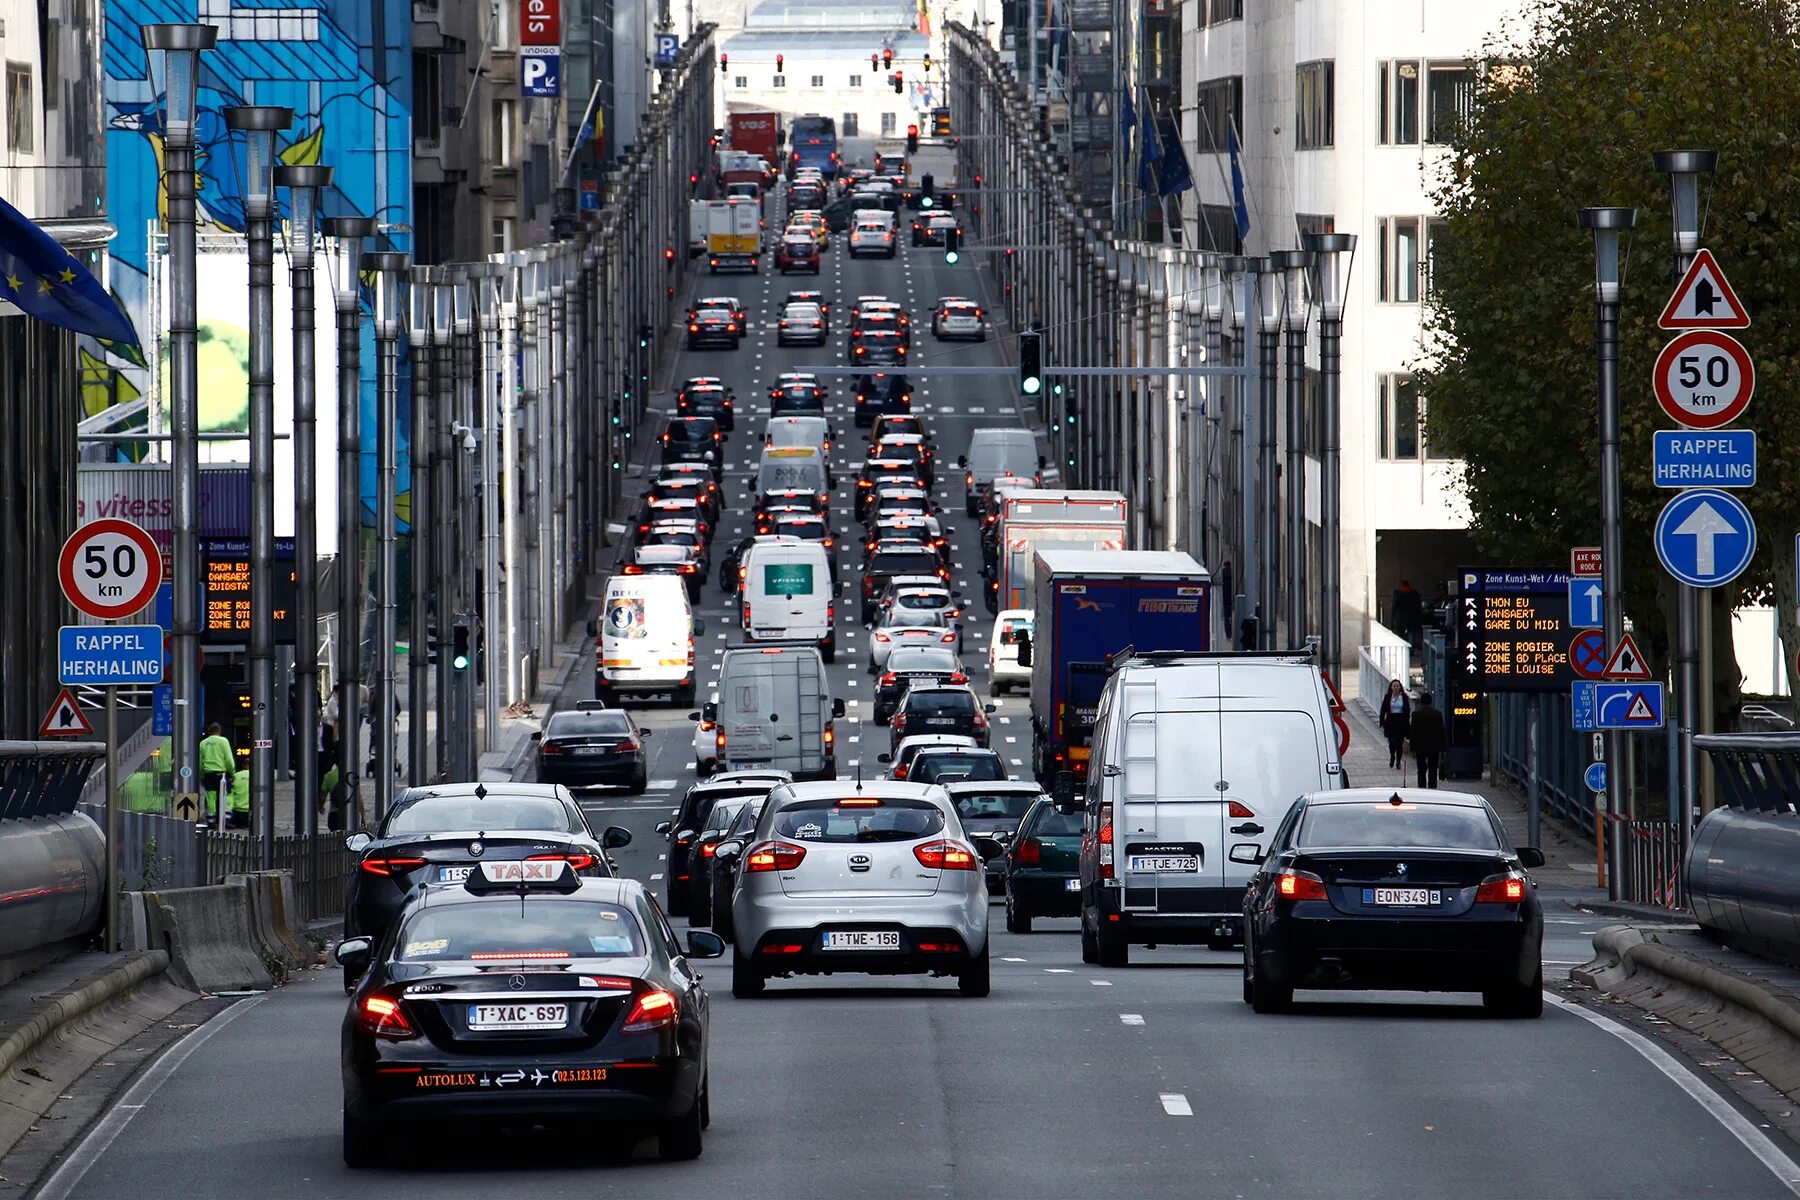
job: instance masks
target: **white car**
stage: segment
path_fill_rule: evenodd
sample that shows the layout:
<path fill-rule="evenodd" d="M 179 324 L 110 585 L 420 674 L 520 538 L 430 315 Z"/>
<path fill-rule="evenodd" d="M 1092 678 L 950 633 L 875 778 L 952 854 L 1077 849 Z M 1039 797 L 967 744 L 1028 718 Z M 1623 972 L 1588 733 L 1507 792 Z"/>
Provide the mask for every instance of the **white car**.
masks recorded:
<path fill-rule="evenodd" d="M 956 338 L 986 341 L 986 336 L 983 311 L 975 301 L 958 297 L 948 297 L 941 300 L 934 312 L 932 324 L 933 335 L 942 341 Z"/>
<path fill-rule="evenodd" d="M 957 594 L 941 580 L 932 577 L 896 577 L 878 598 L 876 624 L 913 624 L 912 619 L 924 614 L 935 613 L 953 621 L 961 615 Z"/>
<path fill-rule="evenodd" d="M 1021 634 L 1028 643 L 1034 628 L 1034 612 L 1024 609 L 1006 609 L 996 615 L 987 654 L 990 683 L 993 692 L 997 694 L 1003 690 L 1021 686 L 1029 689 L 1032 667 L 1020 663 L 1020 646 Z"/>
<path fill-rule="evenodd" d="M 869 673 L 879 674 L 894 649 L 904 646 L 939 646 L 961 656 L 961 634 L 959 625 L 940 610 L 916 613 L 897 611 L 890 616 L 891 624 L 878 625 L 872 632 L 869 659 Z"/>
<path fill-rule="evenodd" d="M 893 229 L 884 223 L 873 221 L 860 221 L 850 230 L 849 249 L 853 258 L 863 254 L 880 254 L 890 258 L 894 257 L 897 250 Z"/>

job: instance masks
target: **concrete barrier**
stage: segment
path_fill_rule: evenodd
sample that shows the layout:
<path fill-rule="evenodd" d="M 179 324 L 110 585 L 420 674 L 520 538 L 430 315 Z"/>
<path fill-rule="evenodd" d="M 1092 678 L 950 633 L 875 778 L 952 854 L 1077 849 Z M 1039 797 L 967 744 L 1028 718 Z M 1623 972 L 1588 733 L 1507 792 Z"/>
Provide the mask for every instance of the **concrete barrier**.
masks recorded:
<path fill-rule="evenodd" d="M 310 964 L 315 958 L 293 931 L 290 914 L 294 912 L 292 874 L 287 871 L 270 871 L 227 875 L 225 881 L 229 885 L 243 885 L 249 894 L 251 919 L 250 931 L 263 949 L 265 960 L 278 960 L 290 971 Z"/>
<path fill-rule="evenodd" d="M 255 931 L 250 889 L 243 882 L 142 893 L 144 939 L 149 948 L 166 950 L 170 957 L 169 975 L 179 984 L 192 990 L 206 992 L 267 989 L 276 982 L 270 962 L 280 963 L 280 956 L 266 960 L 262 940 Z"/>
<path fill-rule="evenodd" d="M 99 974 L 55 997 L 21 1026 L 0 1042 L 0 1077 L 4 1075 L 39 1043 L 63 1026 L 77 1019 L 142 982 L 165 972 L 171 964 L 170 954 L 157 950 L 125 956 Z"/>

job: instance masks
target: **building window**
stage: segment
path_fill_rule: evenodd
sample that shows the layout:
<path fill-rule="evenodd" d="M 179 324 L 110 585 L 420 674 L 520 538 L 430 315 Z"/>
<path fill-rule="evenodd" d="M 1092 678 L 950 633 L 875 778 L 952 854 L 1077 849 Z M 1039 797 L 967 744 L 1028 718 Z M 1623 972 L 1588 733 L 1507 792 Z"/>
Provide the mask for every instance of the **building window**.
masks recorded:
<path fill-rule="evenodd" d="M 1199 0 L 1199 24 L 1203 27 L 1243 18 L 1243 0 Z"/>
<path fill-rule="evenodd" d="M 810 77 L 810 87 L 813 89 L 823 89 L 825 85 L 825 77 L 822 75 L 814 75 Z"/>
<path fill-rule="evenodd" d="M 1379 458 L 1392 461 L 1412 461 L 1419 459 L 1422 439 L 1422 413 L 1415 380 L 1411 374 L 1397 373 L 1380 375 L 1380 439 Z"/>
<path fill-rule="evenodd" d="M 849 76 L 848 85 L 851 88 L 860 88 L 863 83 L 863 77 L 859 74 L 853 74 Z"/>
<path fill-rule="evenodd" d="M 29 64 L 7 62 L 5 68 L 6 130 L 6 143 L 8 151 L 26 154 L 35 153 L 33 98 L 32 94 L 33 72 Z"/>
<path fill-rule="evenodd" d="M 1335 70 L 1333 61 L 1321 61 L 1298 65 L 1296 79 L 1296 148 L 1304 150 L 1330 147 L 1334 145 Z"/>
<path fill-rule="evenodd" d="M 442 103 L 440 61 L 436 54 L 413 52 L 413 136 L 416 142 L 436 143 L 440 140 L 442 117 Z"/>
<path fill-rule="evenodd" d="M 1382 62 L 1379 66 L 1380 74 L 1378 91 L 1380 106 L 1378 136 L 1381 145 L 1413 145 L 1419 142 L 1419 62 L 1407 60 Z"/>
<path fill-rule="evenodd" d="M 786 84 L 786 76 L 778 74 L 773 77 L 772 84 L 773 87 L 779 89 L 785 88 Z"/>
<path fill-rule="evenodd" d="M 1223 254 L 1243 254 L 1242 243 L 1239 237 L 1233 206 L 1201 204 L 1199 212 L 1201 229 L 1199 248 Z"/>
<path fill-rule="evenodd" d="M 513 167 L 513 144 L 515 101 L 509 98 L 495 99 L 492 105 L 489 142 L 490 164 L 498 168 Z"/>
<path fill-rule="evenodd" d="M 1426 141 L 1436 144 L 1449 143 L 1471 117 L 1475 90 L 1475 68 L 1468 62 L 1430 63 L 1427 68 L 1427 108 Z"/>
<path fill-rule="evenodd" d="M 842 137 L 849 138 L 858 136 L 858 113 L 844 113 L 839 123 L 839 129 Z"/>
<path fill-rule="evenodd" d="M 1436 297 L 1438 285 L 1438 254 L 1448 242 L 1449 234 L 1448 221 L 1429 217 L 1426 222 L 1424 269 L 1424 292 L 1427 299 Z"/>
<path fill-rule="evenodd" d="M 1420 297 L 1421 266 L 1420 239 L 1422 221 L 1417 217 L 1378 218 L 1379 269 L 1380 273 L 1379 300 L 1392 303 L 1417 303 Z"/>
<path fill-rule="evenodd" d="M 1224 153 L 1228 146 L 1229 130 L 1234 126 L 1242 132 L 1242 76 L 1230 76 L 1202 82 L 1197 89 L 1197 120 L 1200 151 L 1204 153 Z"/>
<path fill-rule="evenodd" d="M 880 137 L 894 137 L 897 131 L 897 114 L 890 112 L 883 112 L 880 117 Z"/>
<path fill-rule="evenodd" d="M 747 88 L 747 77 L 743 76 L 733 76 L 733 86 L 738 89 L 743 89 Z"/>
<path fill-rule="evenodd" d="M 512 249 L 512 225 L 510 220 L 505 218 L 491 218 L 490 223 L 490 252 L 498 254 L 510 253 Z"/>

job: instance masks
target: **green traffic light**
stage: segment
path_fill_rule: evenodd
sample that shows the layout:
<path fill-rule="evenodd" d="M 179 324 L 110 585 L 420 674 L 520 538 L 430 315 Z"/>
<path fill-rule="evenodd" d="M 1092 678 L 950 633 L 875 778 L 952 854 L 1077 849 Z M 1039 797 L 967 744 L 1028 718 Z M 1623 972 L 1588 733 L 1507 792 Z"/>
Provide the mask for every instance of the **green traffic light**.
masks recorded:
<path fill-rule="evenodd" d="M 1041 391 L 1043 384 L 1042 378 L 1034 376 L 1025 378 L 1022 382 L 1022 389 L 1025 394 L 1030 395 L 1036 395 Z"/>
<path fill-rule="evenodd" d="M 952 265 L 956 264 L 959 260 L 960 256 L 956 250 L 946 251 L 945 258 L 946 263 Z"/>
<path fill-rule="evenodd" d="M 923 196 L 920 201 L 920 208 L 927 209 L 933 207 L 933 198 L 930 196 Z"/>
<path fill-rule="evenodd" d="M 452 663 L 453 667 L 458 671 L 465 670 L 469 664 L 469 659 L 467 655 L 459 654 L 453 656 Z"/>

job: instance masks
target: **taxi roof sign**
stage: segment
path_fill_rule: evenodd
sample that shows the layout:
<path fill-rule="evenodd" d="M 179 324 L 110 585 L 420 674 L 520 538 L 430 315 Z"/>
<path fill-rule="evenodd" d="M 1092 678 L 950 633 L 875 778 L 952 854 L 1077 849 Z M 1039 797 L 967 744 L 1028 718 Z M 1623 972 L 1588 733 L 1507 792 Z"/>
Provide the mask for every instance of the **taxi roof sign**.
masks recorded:
<path fill-rule="evenodd" d="M 534 891 L 569 892 L 579 889 L 580 883 L 571 864 L 561 856 L 553 858 L 487 861 L 479 864 L 479 869 L 470 872 L 465 885 L 470 892 L 515 892 Z"/>

